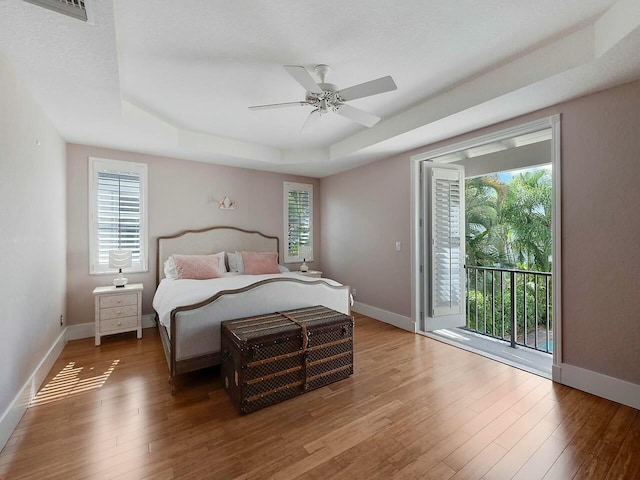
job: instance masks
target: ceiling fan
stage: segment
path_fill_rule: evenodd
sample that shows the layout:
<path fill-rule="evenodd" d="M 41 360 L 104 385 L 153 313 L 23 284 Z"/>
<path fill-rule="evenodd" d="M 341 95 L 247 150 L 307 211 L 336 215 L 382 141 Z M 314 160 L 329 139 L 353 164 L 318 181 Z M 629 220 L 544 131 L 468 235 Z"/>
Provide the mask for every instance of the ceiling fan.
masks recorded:
<path fill-rule="evenodd" d="M 344 117 L 368 127 L 374 126 L 381 118 L 347 104 L 345 102 L 394 90 L 398 88 L 390 75 L 340 90 L 336 85 L 324 82 L 330 71 L 329 66 L 323 64 L 315 66 L 314 70 L 321 82 L 317 83 L 303 66 L 284 65 L 284 69 L 306 90 L 305 100 L 299 101 L 262 105 L 250 106 L 249 110 L 257 110 L 296 106 L 311 106 L 315 109 L 310 113 L 302 127 L 301 131 L 315 123 L 320 117 L 330 110 Z"/>

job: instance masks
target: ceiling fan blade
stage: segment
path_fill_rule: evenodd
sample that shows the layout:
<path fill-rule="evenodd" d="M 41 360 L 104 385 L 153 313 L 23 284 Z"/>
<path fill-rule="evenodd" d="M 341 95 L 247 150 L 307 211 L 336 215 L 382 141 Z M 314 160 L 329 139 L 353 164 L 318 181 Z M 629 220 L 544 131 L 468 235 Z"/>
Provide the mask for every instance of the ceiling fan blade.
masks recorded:
<path fill-rule="evenodd" d="M 315 109 L 310 113 L 302 127 L 300 131 L 301 134 L 306 128 L 307 130 L 311 127 L 316 124 L 321 115 L 319 109 Z"/>
<path fill-rule="evenodd" d="M 345 101 L 352 100 L 391 91 L 396 90 L 397 86 L 391 76 L 387 76 L 374 80 L 349 87 L 338 92 L 341 98 Z"/>
<path fill-rule="evenodd" d="M 341 104 L 334 110 L 337 114 L 341 115 L 351 120 L 371 128 L 382 119 L 379 117 L 346 104 Z"/>
<path fill-rule="evenodd" d="M 269 104 L 253 106 L 247 107 L 251 110 L 257 110 L 277 108 L 287 107 L 294 106 L 305 106 L 310 104 L 304 101 L 296 101 L 294 102 L 287 102 L 283 103 Z"/>
<path fill-rule="evenodd" d="M 301 85 L 306 89 L 304 90 L 314 93 L 319 94 L 323 93 L 322 89 L 320 88 L 305 68 L 301 66 L 297 66 L 285 65 L 284 67 L 287 72 Z"/>

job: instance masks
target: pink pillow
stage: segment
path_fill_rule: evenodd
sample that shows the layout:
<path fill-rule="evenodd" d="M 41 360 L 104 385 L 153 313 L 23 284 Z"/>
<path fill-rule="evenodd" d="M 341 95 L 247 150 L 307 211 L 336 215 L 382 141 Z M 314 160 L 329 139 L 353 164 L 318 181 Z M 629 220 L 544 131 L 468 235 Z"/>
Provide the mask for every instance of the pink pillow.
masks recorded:
<path fill-rule="evenodd" d="M 243 252 L 241 254 L 244 267 L 244 273 L 252 275 L 261 274 L 267 274 L 280 273 L 277 262 L 278 253 L 272 252 Z"/>
<path fill-rule="evenodd" d="M 211 255 L 173 255 L 173 258 L 177 275 L 177 279 L 196 279 L 198 280 L 222 277 L 222 273 L 219 268 L 220 258 L 219 254 Z"/>

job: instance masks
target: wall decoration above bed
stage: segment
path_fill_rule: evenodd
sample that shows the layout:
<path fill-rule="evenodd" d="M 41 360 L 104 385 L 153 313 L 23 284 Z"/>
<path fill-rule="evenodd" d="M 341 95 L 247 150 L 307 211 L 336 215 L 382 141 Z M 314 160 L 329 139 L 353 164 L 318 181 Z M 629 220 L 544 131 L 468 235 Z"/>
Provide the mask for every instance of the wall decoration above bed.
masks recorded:
<path fill-rule="evenodd" d="M 234 210 L 237 205 L 236 201 L 232 200 L 227 196 L 226 195 L 223 199 L 218 202 L 219 206 L 219 209 L 224 210 Z"/>

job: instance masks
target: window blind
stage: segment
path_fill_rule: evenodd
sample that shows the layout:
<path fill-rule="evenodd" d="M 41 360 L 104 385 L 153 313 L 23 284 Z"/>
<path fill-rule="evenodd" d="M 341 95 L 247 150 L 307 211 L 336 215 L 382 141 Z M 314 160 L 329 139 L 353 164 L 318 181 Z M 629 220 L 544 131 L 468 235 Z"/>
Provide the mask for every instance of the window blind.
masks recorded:
<path fill-rule="evenodd" d="M 285 194 L 286 244 L 285 261 L 302 261 L 305 257 L 307 261 L 312 259 L 312 212 L 313 210 L 312 185 L 285 183 Z"/>
<path fill-rule="evenodd" d="M 89 200 L 90 204 L 89 215 L 89 274 L 113 272 L 109 267 L 109 250 L 119 249 L 131 251 L 132 259 L 131 272 L 147 271 L 147 206 L 147 165 L 140 163 L 95 158 L 89 157 Z"/>
<path fill-rule="evenodd" d="M 432 173 L 432 200 L 431 204 L 432 232 L 432 316 L 447 315 L 459 313 L 463 307 L 463 241 L 462 229 L 464 220 L 463 216 L 461 198 L 461 181 L 456 171 L 433 168 Z"/>
<path fill-rule="evenodd" d="M 132 254 L 132 260 L 133 264 L 140 263 L 141 251 L 141 190 L 140 175 L 135 173 L 125 173 L 105 171 L 99 171 L 97 177 L 98 241 L 98 264 L 108 266 L 109 250 L 116 249 L 130 250 Z"/>

